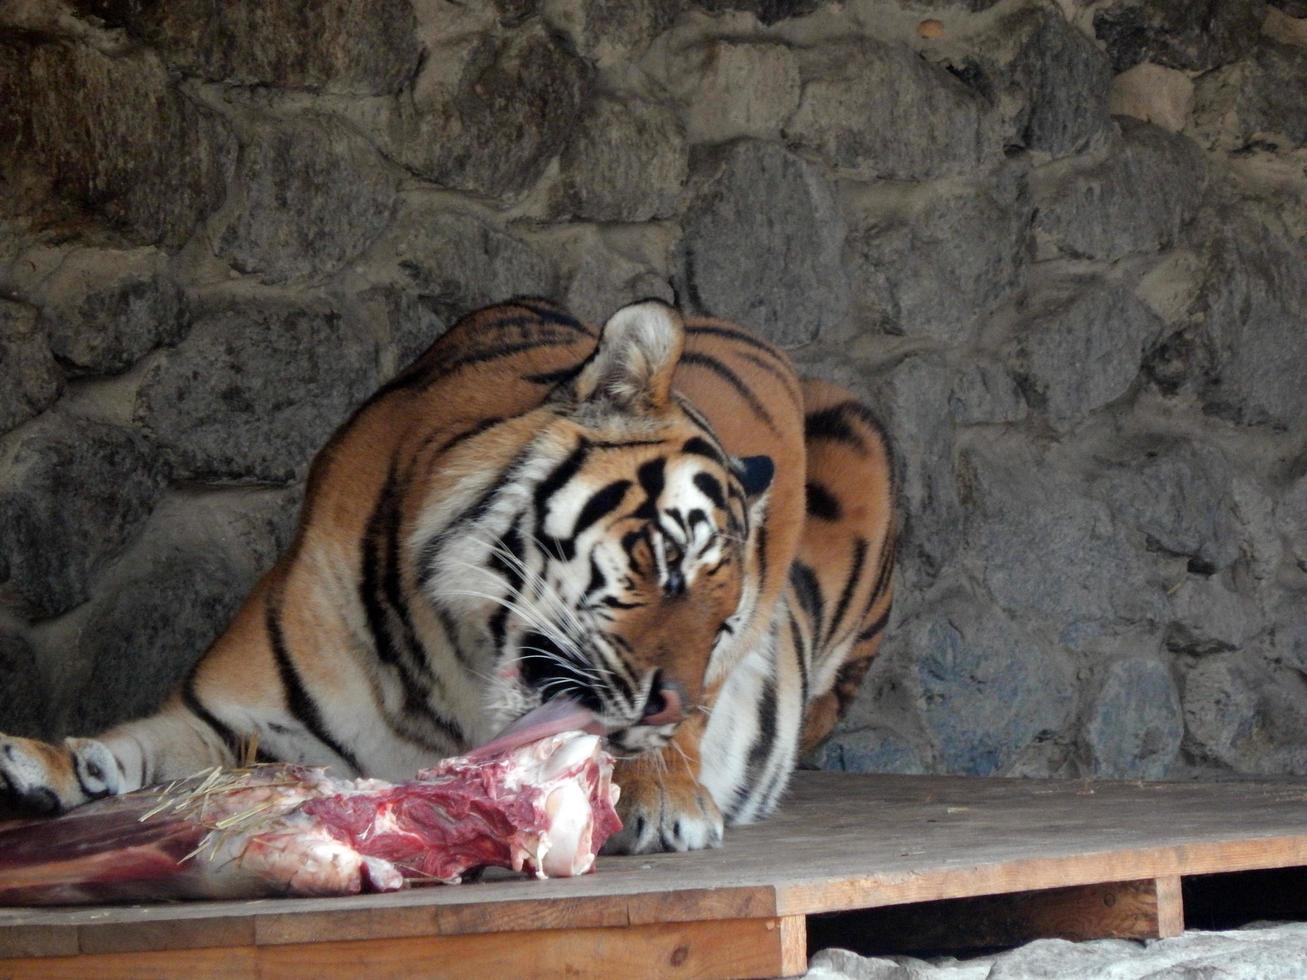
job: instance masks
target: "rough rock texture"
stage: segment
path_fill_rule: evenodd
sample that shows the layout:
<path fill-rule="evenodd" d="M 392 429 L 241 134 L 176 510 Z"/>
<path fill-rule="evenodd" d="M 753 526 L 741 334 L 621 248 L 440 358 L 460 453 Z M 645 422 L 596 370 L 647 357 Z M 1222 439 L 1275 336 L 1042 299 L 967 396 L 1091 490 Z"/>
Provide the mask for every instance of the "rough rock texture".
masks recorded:
<path fill-rule="evenodd" d="M 155 247 L 123 251 L 81 249 L 70 254 L 42 289 L 44 299 L 41 322 L 47 332 L 51 351 L 74 372 L 88 374 L 115 374 L 126 370 L 156 346 L 175 344 L 189 323 L 186 302 L 179 285 L 169 267 L 168 257 Z"/>
<path fill-rule="evenodd" d="M 1307 772 L 1307 336 L 1307 50 L 1303 0 L 866 0 L 542 0 L 216 3 L 209 0 L 21 0 L 0 5 L 0 729 L 77 734 L 157 704 L 291 537 L 308 459 L 355 406 L 469 309 L 518 294 L 547 294 L 592 322 L 645 295 L 742 321 L 785 347 L 802 372 L 842 382 L 873 406 L 893 438 L 902 518 L 895 611 L 882 652 L 842 726 L 810 761 L 843 769 L 1139 778 Z"/>
<path fill-rule="evenodd" d="M 745 141 L 703 156 L 695 170 L 701 186 L 691 206 L 684 239 L 680 280 L 685 299 L 692 308 L 748 323 L 775 342 L 786 347 L 815 341 L 824 327 L 842 323 L 848 304 L 847 286 L 840 259 L 843 228 L 829 182 L 809 162 L 774 145 Z"/>
<path fill-rule="evenodd" d="M 77 658 L 90 666 L 65 728 L 76 731 L 97 731 L 158 709 L 163 695 L 181 681 L 197 658 L 227 625 L 239 606 L 242 591 L 254 584 L 240 576 L 221 555 L 179 554 L 159 555 L 144 572 L 122 576 L 112 589 L 97 600 L 78 642 Z"/>
<path fill-rule="evenodd" d="M 223 203 L 233 147 L 228 125 L 178 91 L 161 62 L 150 53 L 109 56 L 89 46 L 15 32 L 0 37 L 0 175 L 16 192 L 20 207 L 40 217 L 76 222 L 83 214 L 93 216 L 132 241 L 180 246 L 194 231 L 197 223 Z"/>
<path fill-rule="evenodd" d="M 421 82 L 414 93 L 390 104 L 379 117 L 369 104 L 360 108 L 362 119 L 373 118 L 380 146 L 399 163 L 438 185 L 490 196 L 521 193 L 534 183 L 571 134 L 588 87 L 586 65 L 557 38 L 533 25 L 503 39 L 484 37 L 468 42 L 456 51 L 445 50 L 428 64 L 435 77 Z"/>
<path fill-rule="evenodd" d="M 1155 253 L 1173 245 L 1201 202 L 1205 178 L 1202 155 L 1191 141 L 1169 134 L 1158 128 L 1123 118 L 1120 138 L 1100 163 L 1077 172 L 1047 175 L 1051 193 L 1035 195 L 1038 214 L 1034 227 L 1042 254 L 1113 261 L 1132 253 Z"/>
<path fill-rule="evenodd" d="M 929 65 L 905 48 L 869 41 L 823 49 L 820 65 L 807 71 L 800 104 L 784 130 L 788 138 L 817 150 L 838 170 L 860 178 L 923 179 L 969 173 L 998 159 L 1002 148 L 1000 134 L 983 97 L 944 69 Z"/>
<path fill-rule="evenodd" d="M 1256 41 L 1265 12 L 1264 0 L 1205 0 L 1179 4 L 1164 0 L 1121 0 L 1095 12 L 1093 22 L 1095 34 L 1106 46 L 1116 70 L 1125 70 L 1143 61 L 1150 61 L 1173 68 L 1205 71 L 1236 60 L 1247 54 Z"/>
<path fill-rule="evenodd" d="M 163 490 L 164 471 L 146 439 L 138 432 L 51 412 L 25 429 L 11 446 L 0 503 L 0 588 L 30 607 L 36 617 L 49 617 L 65 611 L 89 598 L 95 571 L 131 538 Z"/>
<path fill-rule="evenodd" d="M 45 734 L 49 724 L 46 692 L 39 673 L 39 667 L 32 649 L 19 635 L 0 629 L 0 674 L 7 680 L 0 688 L 0 730 L 24 737 L 39 737 Z"/>
<path fill-rule="evenodd" d="M 558 206 L 562 214 L 598 221 L 637 222 L 673 215 L 686 174 L 687 156 L 681 124 L 672 111 L 656 104 L 597 98 L 577 122 L 575 133 L 560 158 L 561 179 Z"/>
<path fill-rule="evenodd" d="M 1065 980 L 1092 980 L 1109 976 L 1116 980 L 1147 980 L 1164 977 L 1185 980 L 1214 977 L 1232 980 L 1293 980 L 1307 971 L 1307 924 L 1260 924 L 1226 932 L 1187 931 L 1180 937 L 1151 941 L 1105 940 L 1077 943 L 1054 939 L 1040 940 L 1007 952 L 965 960 L 948 958 L 926 961 L 906 957 L 864 958 L 845 950 L 831 949 L 818 952 L 810 961 L 809 980 L 1033 980 L 1055 977 Z"/>
<path fill-rule="evenodd" d="M 331 274 L 360 252 L 388 225 L 397 179 L 384 168 L 375 150 L 360 136 L 336 120 L 311 116 L 287 122 L 267 123 L 242 149 L 237 166 L 237 179 L 242 189 L 226 211 L 230 219 L 220 225 L 216 241 L 217 252 L 239 271 L 257 273 L 264 281 L 275 282 L 297 277 Z"/>
<path fill-rule="evenodd" d="M 284 483 L 300 472 L 327 437 L 378 384 L 376 348 L 353 324 L 336 312 L 277 308 L 271 303 L 242 301 L 201 313 L 186 341 L 152 368 L 139 394 L 135 418 L 155 437 L 176 478 L 194 480 L 249 480 Z"/>
<path fill-rule="evenodd" d="M 131 0 L 75 0 L 75 6 L 84 14 L 99 18 L 109 26 L 124 28 L 131 36 L 157 48 L 172 68 L 210 80 L 242 85 L 316 89 L 364 94 L 396 91 L 416 69 L 422 48 L 414 32 L 415 18 L 410 0 L 361 3 L 356 0 L 335 0 L 306 4 L 291 0 L 266 0 L 257 4 L 211 3 L 200 0 L 172 2 L 135 2 Z"/>
<path fill-rule="evenodd" d="M 56 364 L 45 332 L 38 327 L 37 309 L 16 303 L 0 301 L 0 428 L 10 429 L 41 411 L 56 400 L 63 387 L 63 377 Z"/>

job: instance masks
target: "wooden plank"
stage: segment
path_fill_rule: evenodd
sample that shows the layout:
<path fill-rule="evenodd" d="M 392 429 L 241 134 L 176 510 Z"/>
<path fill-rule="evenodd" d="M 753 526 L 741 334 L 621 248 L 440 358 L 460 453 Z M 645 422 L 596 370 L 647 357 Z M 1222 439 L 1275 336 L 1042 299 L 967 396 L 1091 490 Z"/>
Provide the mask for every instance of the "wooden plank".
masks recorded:
<path fill-rule="evenodd" d="M 1157 938 L 1168 938 L 1179 936 L 1185 929 L 1184 909 L 1181 878 L 1177 876 L 1166 876 L 1154 880 L 1157 914 Z"/>
<path fill-rule="evenodd" d="M 256 947 L 238 947 L 159 951 L 0 960 L 0 976 L 7 980 L 86 980 L 90 977 L 100 980 L 174 980 L 182 976 L 195 980 L 241 980 L 259 975 Z"/>
<path fill-rule="evenodd" d="M 184 976 L 191 980 L 215 978 L 357 978 L 406 980 L 411 977 L 522 976 L 552 977 L 594 975 L 628 978 L 659 977 L 746 977 L 796 975 L 794 926 L 774 918 L 690 923 L 668 923 L 606 929 L 542 930 L 364 941 L 326 942 L 217 949 L 159 951 L 5 960 L 0 972 L 8 980 L 80 980 L 91 975 L 100 980 L 135 980 Z"/>
<path fill-rule="evenodd" d="M 807 921 L 805 916 L 785 916 L 777 920 L 781 938 L 781 968 L 778 975 L 785 977 L 797 977 L 808 973 Z"/>
<path fill-rule="evenodd" d="M 1060 938 L 1074 941 L 1108 938 L 1159 938 L 1163 934 L 1164 913 L 1157 880 L 1099 884 L 884 907 L 813 919 L 809 926 L 813 943 L 819 947 L 838 946 L 869 955 L 1014 946 L 1039 938 Z"/>
<path fill-rule="evenodd" d="M 151 922 L 191 923 L 175 931 L 179 948 L 229 943 L 230 919 L 255 921 L 255 943 L 301 943 L 316 938 L 395 938 L 501 929 L 588 928 L 658 920 L 794 916 L 826 911 L 1119 881 L 1307 865 L 1307 782 L 1241 783 L 1103 783 L 939 777 L 877 776 L 798 772 L 790 797 L 776 816 L 755 826 L 730 829 L 723 848 L 695 853 L 600 859 L 598 872 L 581 878 L 539 881 L 489 874 L 479 883 L 370 896 L 64 910 L 0 909 L 0 957 L 96 949 L 157 948 L 171 934 Z"/>

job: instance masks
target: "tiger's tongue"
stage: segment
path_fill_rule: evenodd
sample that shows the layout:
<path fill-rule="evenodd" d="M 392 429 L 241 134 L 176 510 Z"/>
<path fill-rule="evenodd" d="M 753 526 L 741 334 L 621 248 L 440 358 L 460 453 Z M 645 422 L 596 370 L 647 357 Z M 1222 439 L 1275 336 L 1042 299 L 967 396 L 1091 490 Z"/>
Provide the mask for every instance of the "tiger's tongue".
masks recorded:
<path fill-rule="evenodd" d="M 606 728 L 592 710 L 568 698 L 555 698 L 530 711 L 507 726 L 489 741 L 475 748 L 466 754 L 467 759 L 480 759 L 510 751 L 522 745 L 566 731 L 580 730 L 599 735 L 606 734 Z"/>

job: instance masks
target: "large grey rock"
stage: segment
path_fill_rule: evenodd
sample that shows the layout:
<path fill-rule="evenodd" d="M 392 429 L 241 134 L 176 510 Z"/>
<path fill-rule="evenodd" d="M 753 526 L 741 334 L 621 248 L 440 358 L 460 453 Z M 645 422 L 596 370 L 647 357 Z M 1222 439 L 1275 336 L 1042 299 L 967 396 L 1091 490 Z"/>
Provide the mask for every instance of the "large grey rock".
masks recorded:
<path fill-rule="evenodd" d="M 1029 298 L 1015 343 L 1014 360 L 1028 399 L 1058 429 L 1069 429 L 1090 413 L 1125 395 L 1138 375 L 1147 349 L 1160 339 L 1164 328 L 1160 319 L 1121 286 L 1110 281 L 1075 277 L 1046 280 Z"/>
<path fill-rule="evenodd" d="M 257 3 L 213 3 L 206 0 L 170 0 L 163 2 L 132 0 L 75 0 L 75 6 L 85 15 L 91 15 L 159 49 L 172 67 L 208 80 L 240 85 L 317 89 L 345 93 L 384 93 L 399 90 L 416 70 L 423 49 L 416 36 L 417 24 L 410 0 L 378 0 L 362 4 L 354 0 L 322 0 L 310 4 L 292 0 L 263 0 Z"/>
<path fill-rule="evenodd" d="M 868 379 L 863 393 L 885 425 L 892 446 L 931 446 L 931 452 L 905 452 L 897 454 L 899 499 L 903 518 L 898 553 L 899 570 L 911 589 L 921 589 L 936 578 L 953 558 L 959 541 L 955 529 L 962 519 L 953 470 L 953 428 L 950 407 L 957 373 L 939 354 L 908 357 Z"/>
<path fill-rule="evenodd" d="M 1198 755 L 1208 757 L 1242 773 L 1269 775 L 1307 775 L 1307 679 L 1300 669 L 1268 663 L 1240 653 L 1228 653 L 1200 660 L 1184 677 L 1183 706 L 1188 747 Z"/>
<path fill-rule="evenodd" d="M 699 188 L 689 209 L 681 255 L 680 292 L 693 310 L 720 316 L 745 324 L 783 347 L 813 342 L 825 328 L 842 325 L 848 311 L 848 282 L 840 259 L 845 228 L 828 183 L 813 165 L 775 145 L 744 141 L 702 155 L 695 166 Z"/>
<path fill-rule="evenodd" d="M 63 388 L 63 376 L 52 355 L 45 330 L 38 325 L 37 310 L 19 303 L 0 300 L 0 432 L 7 431 L 42 411 L 56 400 Z"/>
<path fill-rule="evenodd" d="M 0 172 L 25 203 L 28 215 L 63 212 L 74 219 L 85 213 L 99 217 L 115 231 L 136 242 L 180 245 L 190 237 L 199 221 L 223 203 L 234 145 L 225 122 L 177 92 L 162 64 L 150 53 L 133 52 L 111 57 L 89 46 L 24 34 L 10 34 L 0 39 Z"/>
<path fill-rule="evenodd" d="M 679 196 L 687 174 L 687 150 L 683 131 L 676 114 L 664 106 L 633 100 L 600 96 L 587 105 L 560 159 L 561 180 L 555 203 L 558 213 L 596 221 L 613 222 L 641 222 L 671 216 L 676 211 Z"/>
<path fill-rule="evenodd" d="M 446 329 L 447 323 L 438 310 L 448 306 L 430 294 L 419 292 L 409 284 L 397 282 L 370 286 L 355 297 L 362 315 L 367 321 L 379 326 L 386 337 L 381 346 L 380 373 L 382 377 L 392 376 L 426 350 Z"/>
<path fill-rule="evenodd" d="M 1307 146 L 1307 47 L 1263 39 L 1253 56 L 1246 61 L 1206 75 L 1196 83 L 1194 120 L 1199 133 L 1218 145 L 1238 150 L 1252 143 L 1275 147 L 1287 141 L 1290 146 Z"/>
<path fill-rule="evenodd" d="M 1090 756 L 1090 771 L 1094 776 L 1110 778 L 1159 778 L 1165 775 L 1168 767 L 1179 751 L 1183 734 L 1180 699 L 1166 664 L 1151 658 L 1136 657 L 1115 661 L 1110 665 L 1090 710 L 1084 733 Z"/>
<path fill-rule="evenodd" d="M 962 452 L 958 466 L 966 560 L 1000 606 L 1022 622 L 1044 621 L 1063 644 L 1076 648 L 1128 626 L 1159 624 L 1168 616 L 1164 591 L 1144 556 L 1132 544 L 1130 532 L 1115 520 L 1107 505 L 1088 497 L 1080 476 L 1033 448 L 1008 438 Z"/>
<path fill-rule="evenodd" d="M 258 273 L 264 281 L 275 282 L 301 277 L 330 275 L 365 249 L 389 222 L 398 180 L 384 166 L 371 145 L 350 128 L 326 116 L 309 115 L 287 120 L 266 120 L 252 140 L 242 147 L 236 169 L 239 190 L 216 237 L 216 251 L 241 271 Z"/>
<path fill-rule="evenodd" d="M 364 326 L 330 310 L 292 307 L 266 300 L 220 303 L 198 315 L 187 339 L 152 368 L 137 397 L 136 417 L 154 436 L 179 479 L 286 482 L 299 473 L 330 434 L 378 384 L 376 343 Z"/>
<path fill-rule="evenodd" d="M 935 749 L 940 771 L 982 775 L 998 774 L 1033 740 L 1055 734 L 1068 722 L 1075 702 L 1075 685 L 1068 658 L 1058 647 L 1040 642 L 1013 621 L 991 609 L 985 601 L 960 596 L 929 610 L 906 627 L 909 646 L 915 651 L 913 680 L 917 689 L 922 720 Z"/>
<path fill-rule="evenodd" d="M 1216 933 L 1187 929 L 1176 938 L 1143 941 L 1103 940 L 1075 943 L 1059 939 L 1042 939 L 1008 951 L 962 960 L 946 956 L 928 961 L 907 957 L 862 957 L 843 949 L 822 949 L 811 958 L 807 980 L 1063 980 L 1205 980 L 1216 977 L 1227 980 L 1297 980 L 1307 969 L 1307 925 L 1300 923 L 1258 924 L 1237 930 Z"/>
<path fill-rule="evenodd" d="M 1094 142 L 1107 129 L 1111 69 L 1105 57 L 1089 38 L 1073 27 L 1052 3 L 1020 7 L 994 21 L 983 33 L 968 40 L 966 54 L 955 55 L 948 67 L 968 84 L 992 109 L 1000 146 L 1038 151 L 1056 158 L 1080 151 Z"/>
<path fill-rule="evenodd" d="M 1206 411 L 1244 425 L 1296 431 L 1307 423 L 1307 387 L 1297 380 L 1307 374 L 1307 344 L 1303 343 L 1302 309 L 1307 308 L 1307 278 L 1300 273 L 1307 262 L 1307 248 L 1288 231 L 1277 228 L 1278 217 L 1256 202 L 1241 202 L 1213 213 L 1202 230 L 1208 255 L 1196 308 L 1202 323 L 1193 365 Z"/>
<path fill-rule="evenodd" d="M 864 38 L 844 45 L 831 44 L 820 51 L 820 64 L 807 70 L 800 105 L 785 127 L 786 138 L 817 150 L 838 169 L 854 177 L 921 180 L 972 173 L 1001 159 L 1002 137 L 985 99 L 944 69 L 925 62 L 908 49 Z"/>
<path fill-rule="evenodd" d="M 819 750 L 819 762 L 822 769 L 859 773 L 878 773 L 882 772 L 920 774 L 928 771 L 927 760 L 915 744 L 888 726 L 878 725 L 856 731 L 835 733 Z"/>
<path fill-rule="evenodd" d="M 77 657 L 90 667 L 83 687 L 73 701 L 66 725 L 74 734 L 89 735 L 126 720 L 143 716 L 156 710 L 209 645 L 223 631 L 241 603 L 246 583 L 220 554 L 162 554 L 148 570 L 115 583 L 114 589 L 102 593 L 79 638 Z"/>
<path fill-rule="evenodd" d="M 675 303 L 674 293 L 666 278 L 647 266 L 609 249 L 599 240 L 584 244 L 564 294 L 564 306 L 584 323 L 599 324 L 605 322 L 610 315 L 622 306 L 640 299 L 654 297 L 669 303 Z"/>
<path fill-rule="evenodd" d="M 1281 497 L 1275 508 L 1275 516 L 1277 527 L 1299 570 L 1307 574 L 1307 476 L 1299 476 Z"/>
<path fill-rule="evenodd" d="M 1094 493 L 1110 506 L 1115 517 L 1144 535 L 1150 547 L 1169 555 L 1187 558 L 1191 567 L 1202 574 L 1226 568 L 1241 556 L 1245 541 L 1234 504 L 1232 464 L 1217 447 L 1191 442 L 1160 439 L 1119 446 L 1116 460 L 1103 460 L 1092 484 Z"/>
<path fill-rule="evenodd" d="M 1030 255 L 1028 231 L 1032 210 L 1024 176 L 1010 171 L 986 183 L 935 183 L 906 195 L 898 194 L 890 205 L 883 207 L 874 191 L 865 202 L 853 197 L 848 206 L 850 227 L 846 253 L 854 304 L 861 320 L 890 333 L 925 336 L 942 341 L 957 342 L 975 338 L 993 310 L 1024 286 Z"/>
<path fill-rule="evenodd" d="M 1122 71 L 1146 60 L 1178 69 L 1205 71 L 1244 57 L 1256 44 L 1265 12 L 1265 0 L 1203 0 L 1191 3 L 1175 3 L 1170 0 L 1119 0 L 1096 11 L 1093 18 L 1094 31 L 1109 53 L 1115 70 Z"/>
<path fill-rule="evenodd" d="M 538 26 L 523 28 L 502 39 L 479 37 L 455 52 L 439 51 L 440 75 L 419 88 L 413 97 L 387 103 L 379 116 L 373 109 L 361 110 L 363 125 L 373 129 L 384 151 L 423 178 L 451 188 L 495 197 L 520 193 L 537 180 L 571 134 L 589 86 L 589 66 L 558 39 Z"/>
<path fill-rule="evenodd" d="M 536 249 L 520 239 L 467 212 L 419 205 L 404 209 L 369 253 L 368 264 L 387 272 L 394 287 L 415 297 L 423 311 L 448 324 L 472 309 L 519 295 L 553 296 L 558 276 L 552 264 Z"/>
<path fill-rule="evenodd" d="M 688 139 L 694 143 L 716 143 L 744 137 L 776 138 L 785 122 L 798 106 L 801 94 L 801 83 L 798 59 L 790 48 L 780 44 L 749 42 L 714 38 L 681 53 L 671 67 L 668 82 L 684 106 Z"/>
<path fill-rule="evenodd" d="M 548 22 L 570 37 L 577 51 L 583 56 L 602 65 L 636 61 L 648 43 L 672 25 L 685 0 L 544 0 L 541 13 Z"/>
<path fill-rule="evenodd" d="M 1046 174 L 1037 185 L 1035 230 L 1044 252 L 1072 257 L 1114 261 L 1132 253 L 1161 251 L 1177 241 L 1182 227 L 1193 217 L 1201 201 L 1205 176 L 1203 158 L 1195 143 L 1146 124 L 1121 119 L 1121 138 L 1102 161 L 1087 167 L 1079 166 L 1050 179 Z"/>
<path fill-rule="evenodd" d="M 1165 642 L 1168 649 L 1191 655 L 1208 655 L 1219 652 L 1242 649 L 1266 626 L 1255 600 L 1234 590 L 1219 576 L 1201 577 L 1191 576 L 1181 581 L 1170 595 L 1172 618 L 1166 629 Z"/>
<path fill-rule="evenodd" d="M 46 734 L 50 726 L 47 695 L 34 653 L 29 645 L 19 634 L 0 628 L 0 733 L 22 737 L 41 737 Z"/>
<path fill-rule="evenodd" d="M 189 321 L 185 301 L 165 254 L 153 247 L 127 251 L 82 249 L 70 253 L 43 287 L 43 306 L 41 320 L 49 336 L 52 352 L 78 372 L 111 375 L 125 371 L 156 346 L 176 343 Z"/>
<path fill-rule="evenodd" d="M 53 414 L 34 422 L 13 446 L 0 481 L 0 580 L 4 591 L 17 598 L 38 617 L 54 616 L 87 600 L 95 572 L 127 543 L 148 515 L 164 486 L 164 469 L 149 443 L 137 433 L 110 425 Z"/>

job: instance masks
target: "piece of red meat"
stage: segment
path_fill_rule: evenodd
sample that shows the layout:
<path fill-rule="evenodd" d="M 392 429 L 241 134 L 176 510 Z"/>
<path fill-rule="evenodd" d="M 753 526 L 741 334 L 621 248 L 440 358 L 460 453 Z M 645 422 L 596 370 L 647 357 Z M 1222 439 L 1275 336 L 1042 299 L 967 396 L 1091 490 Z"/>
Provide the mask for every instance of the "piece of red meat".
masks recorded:
<path fill-rule="evenodd" d="M 612 761 L 596 736 L 574 731 L 551 735 L 501 752 L 452 758 L 404 783 L 332 779 L 321 770 L 282 764 L 210 773 L 162 788 L 158 787 L 93 803 L 58 818 L 0 824 L 0 906 L 279 895 L 325 895 L 396 890 L 407 880 L 456 881 L 470 869 L 490 865 L 529 871 L 540 877 L 575 875 L 589 871 L 604 840 L 621 827 L 614 806 L 619 791 L 611 782 Z"/>

